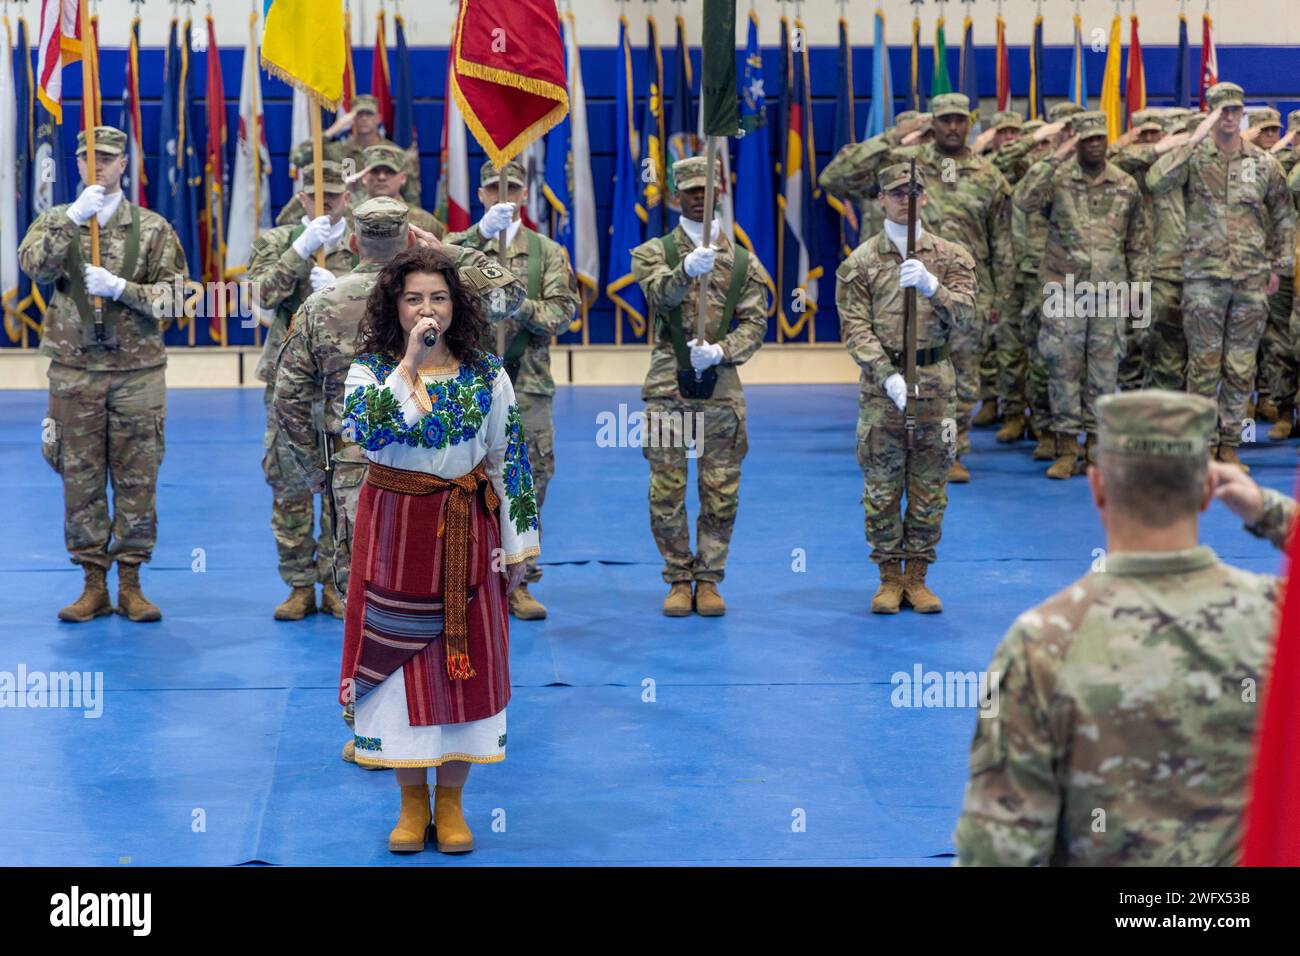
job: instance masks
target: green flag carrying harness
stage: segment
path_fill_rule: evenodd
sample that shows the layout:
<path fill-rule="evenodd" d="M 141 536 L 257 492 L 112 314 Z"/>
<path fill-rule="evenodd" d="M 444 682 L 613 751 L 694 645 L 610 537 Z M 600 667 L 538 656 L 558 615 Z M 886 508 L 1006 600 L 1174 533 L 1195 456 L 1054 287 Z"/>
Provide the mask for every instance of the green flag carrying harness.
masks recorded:
<path fill-rule="evenodd" d="M 682 311 L 679 304 L 659 319 L 667 329 L 676 358 L 679 391 L 683 398 L 710 398 L 716 383 L 716 367 L 706 368 L 698 381 L 690 361 L 690 350 L 683 327 Z M 713 340 L 718 342 L 728 333 L 743 287 L 749 264 L 749 251 L 742 246 L 737 245 L 728 289 L 721 318 Z M 670 233 L 660 238 L 668 267 L 675 270 L 681 259 L 675 236 Z"/>
<path fill-rule="evenodd" d="M 67 247 L 64 263 L 64 274 L 56 285 L 58 289 L 71 297 L 83 322 L 93 324 L 96 318 L 84 281 L 83 270 L 85 265 L 81 250 L 79 233 Z M 121 273 L 128 281 L 134 276 L 138 261 L 140 241 L 140 225 L 139 208 L 134 204 L 129 204 L 131 215 Z M 111 333 L 106 344 L 110 347 L 115 338 Z"/>

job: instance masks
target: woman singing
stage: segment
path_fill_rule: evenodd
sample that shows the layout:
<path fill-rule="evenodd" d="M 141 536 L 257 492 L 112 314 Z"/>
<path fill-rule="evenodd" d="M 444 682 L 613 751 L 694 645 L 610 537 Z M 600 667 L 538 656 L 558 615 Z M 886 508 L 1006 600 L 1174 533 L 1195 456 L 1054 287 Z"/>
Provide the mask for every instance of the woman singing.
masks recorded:
<path fill-rule="evenodd" d="M 507 593 L 522 581 L 526 558 L 539 552 L 537 512 L 531 472 L 512 386 L 498 357 L 476 350 L 486 324 L 474 292 L 462 284 L 450 258 L 435 249 L 415 248 L 396 256 L 383 270 L 368 301 L 354 361 L 346 381 L 345 427 L 370 460 L 355 523 L 339 701 L 355 703 L 355 751 L 358 764 L 394 768 L 401 791 L 400 817 L 388 840 L 390 851 L 422 851 L 431 822 L 440 852 L 469 852 L 474 842 L 462 812 L 461 793 L 471 763 L 497 763 L 505 758 L 507 704 L 510 698 Z M 437 767 L 434 807 L 431 815 L 426 768 Z"/>

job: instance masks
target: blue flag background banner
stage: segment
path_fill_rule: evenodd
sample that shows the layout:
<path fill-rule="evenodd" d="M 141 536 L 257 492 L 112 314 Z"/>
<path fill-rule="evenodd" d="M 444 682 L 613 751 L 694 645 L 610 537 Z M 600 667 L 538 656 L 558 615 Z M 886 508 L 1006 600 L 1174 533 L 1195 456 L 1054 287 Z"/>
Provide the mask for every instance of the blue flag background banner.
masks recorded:
<path fill-rule="evenodd" d="M 852 50 L 849 40 L 847 22 L 842 17 L 839 21 L 838 76 L 833 153 L 837 155 L 844 146 L 855 142 L 855 125 L 853 91 Z M 836 215 L 839 235 L 840 254 L 845 257 L 852 252 L 859 230 L 857 216 L 852 202 L 827 194 L 827 203 Z"/>
<path fill-rule="evenodd" d="M 620 18 L 620 30 L 615 82 L 616 86 L 615 128 L 617 134 L 614 197 L 611 218 L 606 294 L 615 304 L 615 342 L 622 342 L 622 324 L 625 317 L 629 321 L 635 339 L 645 339 L 647 330 L 645 298 L 632 275 L 632 249 L 641 244 L 644 210 L 639 208 L 640 182 L 637 159 L 639 154 L 633 120 L 633 95 L 632 58 L 626 18 Z"/>
<path fill-rule="evenodd" d="M 736 186 L 734 207 L 736 239 L 756 256 L 769 277 L 776 274 L 775 190 L 763 78 L 761 49 L 758 38 L 758 16 L 751 12 L 749 16 L 745 66 L 741 79 L 741 125 L 747 132 L 737 143 Z"/>

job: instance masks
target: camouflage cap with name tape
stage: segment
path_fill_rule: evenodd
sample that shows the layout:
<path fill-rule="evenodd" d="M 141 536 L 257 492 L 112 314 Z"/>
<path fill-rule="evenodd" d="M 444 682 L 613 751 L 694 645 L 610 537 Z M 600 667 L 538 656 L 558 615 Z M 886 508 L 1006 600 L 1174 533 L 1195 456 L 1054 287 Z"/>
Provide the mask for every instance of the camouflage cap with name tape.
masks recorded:
<path fill-rule="evenodd" d="M 1148 457 L 1202 458 L 1207 455 L 1217 428 L 1217 406 L 1207 397 L 1181 392 L 1152 389 L 1104 396 L 1097 401 L 1099 447 L 1102 453 Z"/>
<path fill-rule="evenodd" d="M 377 197 L 366 200 L 353 213 L 354 228 L 360 239 L 379 239 L 394 238 L 402 234 L 408 223 L 409 217 L 409 207 L 397 199 L 389 197 Z"/>

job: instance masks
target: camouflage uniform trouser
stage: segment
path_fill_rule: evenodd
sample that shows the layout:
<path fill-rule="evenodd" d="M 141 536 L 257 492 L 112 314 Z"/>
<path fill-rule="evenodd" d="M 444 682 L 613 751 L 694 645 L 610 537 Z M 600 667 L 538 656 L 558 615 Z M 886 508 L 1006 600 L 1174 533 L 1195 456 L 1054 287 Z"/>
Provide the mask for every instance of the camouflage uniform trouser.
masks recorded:
<path fill-rule="evenodd" d="M 156 541 L 156 478 L 163 457 L 166 393 L 164 366 L 128 371 L 90 371 L 52 362 L 48 369 L 49 389 L 48 418 L 42 434 L 42 453 L 46 460 L 63 479 L 65 544 L 74 564 L 110 567 L 113 561 L 135 566 L 149 561 Z M 113 514 L 110 522 L 106 481 L 113 487 Z"/>
<path fill-rule="evenodd" d="M 663 579 L 667 582 L 722 581 L 738 504 L 741 463 L 748 449 L 745 407 L 705 401 L 647 401 L 645 429 L 642 450 L 650 465 L 649 500 L 651 530 L 664 561 Z M 701 511 L 696 525 L 697 551 L 692 557 L 686 506 L 686 487 L 689 461 L 679 426 L 658 425 L 659 442 L 651 443 L 653 423 L 685 421 L 685 415 L 693 415 L 688 426 L 696 439 L 699 502 Z"/>
<path fill-rule="evenodd" d="M 1240 445 L 1243 420 L 1254 385 L 1257 352 L 1267 319 L 1266 274 L 1235 281 L 1223 279 L 1186 279 L 1183 291 L 1184 324 L 1188 348 L 1187 391 L 1215 399 L 1217 389 L 1219 444 L 1234 447 Z"/>
<path fill-rule="evenodd" d="M 982 331 L 981 348 L 979 398 L 983 401 L 996 402 L 999 396 L 998 384 L 999 380 L 999 369 L 997 339 L 997 328 L 1004 319 L 1000 318 L 998 323 L 986 322 Z"/>
<path fill-rule="evenodd" d="M 1153 318 L 1144 340 L 1144 357 L 1147 373 L 1144 386 L 1155 389 L 1184 390 L 1186 381 L 1187 353 L 1187 341 L 1184 330 L 1181 280 L 1152 279 L 1152 298 Z"/>
<path fill-rule="evenodd" d="M 1142 317 L 1135 316 L 1128 319 L 1119 320 L 1124 324 L 1124 348 L 1120 356 L 1117 375 L 1117 382 L 1119 389 L 1125 391 L 1143 389 L 1145 375 L 1144 360 L 1147 338 L 1151 330 L 1150 326 L 1136 327 L 1134 323 L 1143 321 Z"/>
<path fill-rule="evenodd" d="M 345 450 L 334 455 L 331 488 L 337 516 L 337 523 L 335 527 L 333 561 L 340 595 L 346 599 L 350 571 L 351 543 L 361 488 L 366 475 L 368 464 L 358 446 L 348 446 Z"/>
<path fill-rule="evenodd" d="M 957 420 L 960 439 L 968 437 L 972 410 L 981 397 L 981 368 L 988 308 L 983 304 L 979 304 L 975 318 L 966 330 L 952 330 L 950 337 L 951 359 L 955 368 L 957 384 Z"/>
<path fill-rule="evenodd" d="M 1292 275 L 1280 275 L 1278 292 L 1268 300 L 1268 316 L 1259 351 L 1260 366 L 1258 376 L 1261 395 L 1270 399 L 1278 406 L 1293 405 L 1300 382 L 1297 365 L 1297 351 L 1291 333 L 1291 318 L 1294 299 L 1294 281 Z"/>
<path fill-rule="evenodd" d="M 1046 365 L 1039 347 L 1039 339 L 1041 328 L 1041 299 L 1030 291 L 1031 284 L 1037 285 L 1037 277 L 1025 278 L 1025 294 L 1022 309 L 1022 331 L 1026 355 L 1025 397 L 1035 432 L 1042 434 L 1051 432 L 1051 410 L 1048 384 L 1049 378 Z"/>
<path fill-rule="evenodd" d="M 273 387 L 267 386 L 265 397 L 267 408 L 267 425 L 264 437 L 264 454 L 262 465 L 265 479 L 272 490 L 273 504 L 271 526 L 276 540 L 280 577 L 291 587 L 305 587 L 332 581 L 334 538 L 327 505 L 322 500 L 319 540 L 314 538 L 315 516 L 315 495 L 296 480 L 289 450 L 281 437 L 271 401 Z"/>
<path fill-rule="evenodd" d="M 1116 390 L 1119 359 L 1124 349 L 1123 320 L 1114 316 L 1079 317 L 1042 315 L 1039 339 L 1039 347 L 1048 372 L 1048 386 L 1051 411 L 1051 430 L 1057 434 L 1097 433 L 1096 405 L 1097 399 Z"/>
<path fill-rule="evenodd" d="M 1023 414 L 1026 407 L 1026 396 L 1027 353 L 1025 336 L 1023 307 L 1025 291 L 1024 276 L 1016 284 L 1005 312 L 993 327 L 997 373 L 997 393 L 1002 399 L 1004 416 L 1008 421 Z"/>
<path fill-rule="evenodd" d="M 923 398 L 912 402 L 917 415 L 913 451 L 908 454 L 904 414 L 891 401 L 860 395 L 856 437 L 858 462 L 864 476 L 863 506 L 865 513 L 865 533 L 872 550 L 869 559 L 875 563 L 916 558 L 934 563 L 947 499 L 947 474 L 956 452 L 955 435 L 951 433 L 956 407 L 954 398 Z M 907 500 L 905 511 L 899 509 L 905 492 Z"/>
<path fill-rule="evenodd" d="M 554 443 L 554 428 L 552 415 L 553 397 L 549 395 L 520 392 L 515 394 L 519 408 L 521 424 L 533 477 L 540 532 L 542 511 L 548 484 L 555 471 Z M 543 573 L 534 554 L 526 559 L 524 581 L 529 584 L 539 581 Z"/>

